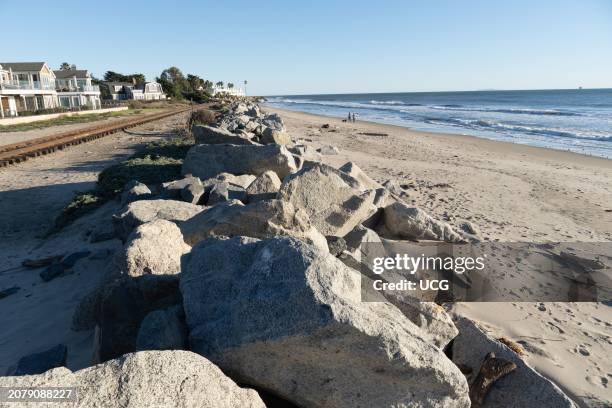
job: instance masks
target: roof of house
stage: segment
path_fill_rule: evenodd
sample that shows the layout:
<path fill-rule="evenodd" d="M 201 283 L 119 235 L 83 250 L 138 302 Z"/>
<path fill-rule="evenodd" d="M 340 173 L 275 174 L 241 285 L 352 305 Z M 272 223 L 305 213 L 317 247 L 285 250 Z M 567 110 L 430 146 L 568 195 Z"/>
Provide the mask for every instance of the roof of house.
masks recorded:
<path fill-rule="evenodd" d="M 135 85 L 131 82 L 118 82 L 108 81 L 104 81 L 103 84 L 106 84 L 112 86 L 133 86 Z"/>
<path fill-rule="evenodd" d="M 154 81 L 145 81 L 147 82 L 142 82 L 137 84 L 136 87 L 136 89 L 139 89 L 144 90 L 146 87 L 146 85 L 153 84 L 158 84 L 158 85 L 160 84 Z"/>
<path fill-rule="evenodd" d="M 54 73 L 57 79 L 64 79 L 71 78 L 75 76 L 78 78 L 86 78 L 89 76 L 87 70 L 78 70 L 69 69 L 65 70 L 54 70 Z"/>
<path fill-rule="evenodd" d="M 45 64 L 45 62 L 1 62 L 0 65 L 6 70 L 12 69 L 14 71 L 38 71 L 42 70 L 42 69 Z"/>

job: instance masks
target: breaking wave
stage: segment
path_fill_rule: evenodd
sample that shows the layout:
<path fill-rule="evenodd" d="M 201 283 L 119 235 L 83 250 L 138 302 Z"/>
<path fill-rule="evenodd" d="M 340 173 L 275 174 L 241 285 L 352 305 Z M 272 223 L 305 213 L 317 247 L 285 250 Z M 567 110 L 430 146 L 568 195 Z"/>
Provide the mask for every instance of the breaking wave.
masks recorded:
<path fill-rule="evenodd" d="M 588 133 L 574 131 L 570 129 L 541 127 L 541 126 L 518 124 L 513 124 L 493 121 L 477 119 L 441 118 L 426 118 L 425 123 L 441 125 L 449 125 L 478 130 L 488 130 L 507 131 L 525 134 L 559 137 L 585 140 L 612 141 L 612 136 L 606 133 L 592 131 Z"/>
<path fill-rule="evenodd" d="M 551 109 L 544 109 L 540 110 L 536 109 L 518 108 L 494 108 L 472 107 L 465 107 L 461 105 L 442 105 L 438 106 L 434 105 L 430 109 L 441 110 L 450 110 L 472 112 L 480 112 L 503 113 L 512 114 L 535 115 L 560 116 L 582 116 L 580 113 L 574 112 Z"/>

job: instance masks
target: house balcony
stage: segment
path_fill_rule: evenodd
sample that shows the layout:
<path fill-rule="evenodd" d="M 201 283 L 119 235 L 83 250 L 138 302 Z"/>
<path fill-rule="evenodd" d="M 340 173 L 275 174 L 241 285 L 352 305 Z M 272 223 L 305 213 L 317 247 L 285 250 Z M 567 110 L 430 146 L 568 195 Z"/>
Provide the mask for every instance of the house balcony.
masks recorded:
<path fill-rule="evenodd" d="M 76 86 L 73 84 L 69 85 L 60 86 L 56 88 L 57 92 L 100 92 L 100 90 L 99 86 L 95 85 L 80 85 Z"/>
<path fill-rule="evenodd" d="M 27 81 L 11 80 L 9 81 L 5 81 L 0 83 L 0 90 L 38 90 L 55 91 L 55 84 L 43 83 L 39 81 Z"/>

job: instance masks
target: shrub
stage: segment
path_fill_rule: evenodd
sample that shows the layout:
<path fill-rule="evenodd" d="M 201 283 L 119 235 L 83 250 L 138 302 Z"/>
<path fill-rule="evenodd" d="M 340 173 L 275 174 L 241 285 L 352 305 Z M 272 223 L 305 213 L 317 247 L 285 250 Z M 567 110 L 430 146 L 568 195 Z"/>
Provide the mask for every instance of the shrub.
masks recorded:
<path fill-rule="evenodd" d="M 192 126 L 194 124 L 205 125 L 209 125 L 215 123 L 217 119 L 216 114 L 209 110 L 200 109 L 202 110 L 197 110 L 192 113 L 189 122 Z"/>
<path fill-rule="evenodd" d="M 128 102 L 128 107 L 131 109 L 142 109 L 146 106 L 145 105 L 142 101 L 136 100 L 132 100 Z"/>
<path fill-rule="evenodd" d="M 164 140 L 149 143 L 141 152 L 122 162 L 104 169 L 99 175 L 95 189 L 84 193 L 79 193 L 64 209 L 60 215 L 55 221 L 54 231 L 61 229 L 76 219 L 97 208 L 121 193 L 126 183 L 132 180 L 136 180 L 148 185 L 156 185 L 181 178 L 181 167 L 188 150 L 193 144 L 191 140 L 180 138 Z"/>
<path fill-rule="evenodd" d="M 126 183 L 132 180 L 136 180 L 148 185 L 155 185 L 174 180 L 180 177 L 181 168 L 183 160 L 192 144 L 190 140 L 180 139 L 173 139 L 153 142 L 147 145 L 142 152 L 125 161 L 107 168 L 100 173 L 96 189 L 100 196 L 111 198 L 120 193 Z"/>
<path fill-rule="evenodd" d="M 54 226 L 54 230 L 58 230 L 69 224 L 74 220 L 97 208 L 102 205 L 105 201 L 103 198 L 98 196 L 95 191 L 90 191 L 77 194 L 70 203 L 66 206 L 55 220 Z"/>

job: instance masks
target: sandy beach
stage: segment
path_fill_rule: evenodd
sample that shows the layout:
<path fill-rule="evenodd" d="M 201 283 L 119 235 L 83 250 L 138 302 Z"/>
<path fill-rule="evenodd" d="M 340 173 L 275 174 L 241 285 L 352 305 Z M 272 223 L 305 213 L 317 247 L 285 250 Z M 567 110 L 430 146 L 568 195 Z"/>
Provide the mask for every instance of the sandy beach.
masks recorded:
<path fill-rule="evenodd" d="M 339 154 L 323 156 L 325 162 L 337 167 L 351 160 L 380 183 L 390 179 L 408 188 L 409 201 L 455 226 L 466 220 L 477 224 L 485 239 L 503 242 L 603 242 L 612 240 L 612 161 L 573 153 L 464 136 L 418 132 L 400 127 L 360 121 L 348 123 L 338 119 L 267 107 L 281 115 L 290 134 L 304 143 L 318 148 L 324 145 L 338 146 Z M 496 338 L 505 336 L 521 344 L 527 352 L 526 361 L 557 384 L 581 405 L 602 407 L 612 401 L 612 362 L 608 356 L 612 342 L 612 309 L 609 304 L 587 303 L 526 303 L 458 303 L 452 306 L 454 311 L 478 321 Z"/>

